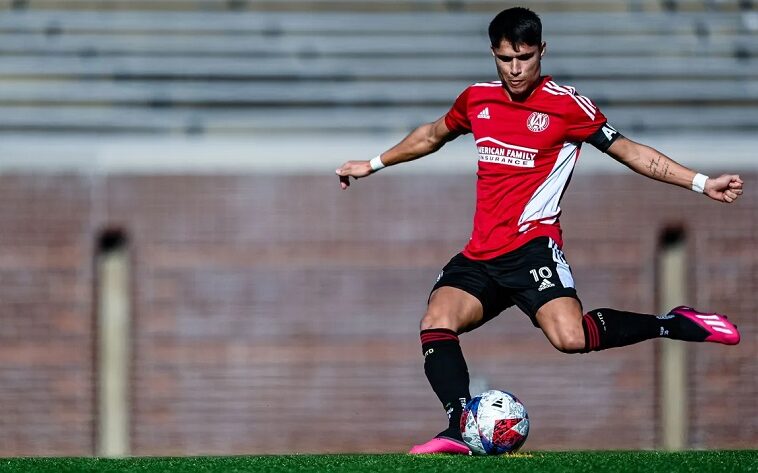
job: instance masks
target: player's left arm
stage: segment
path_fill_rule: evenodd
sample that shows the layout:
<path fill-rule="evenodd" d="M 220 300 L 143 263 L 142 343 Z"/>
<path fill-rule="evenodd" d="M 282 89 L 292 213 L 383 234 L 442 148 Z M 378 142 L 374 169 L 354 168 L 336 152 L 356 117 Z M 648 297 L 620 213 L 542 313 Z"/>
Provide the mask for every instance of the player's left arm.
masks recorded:
<path fill-rule="evenodd" d="M 739 175 L 733 174 L 724 174 L 715 178 L 711 178 L 698 173 L 678 163 L 652 147 L 635 142 L 623 136 L 618 136 L 606 150 L 607 154 L 636 172 L 647 177 L 660 181 L 701 192 L 717 201 L 728 203 L 735 201 L 743 192 L 743 182 Z"/>

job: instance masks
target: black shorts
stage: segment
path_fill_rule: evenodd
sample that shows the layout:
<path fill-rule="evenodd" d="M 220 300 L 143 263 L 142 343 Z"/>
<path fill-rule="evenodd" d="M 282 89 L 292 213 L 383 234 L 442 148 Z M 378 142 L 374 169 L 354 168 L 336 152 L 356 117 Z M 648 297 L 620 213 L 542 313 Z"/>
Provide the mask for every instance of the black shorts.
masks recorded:
<path fill-rule="evenodd" d="M 471 260 L 460 253 L 452 258 L 439 275 L 432 291 L 444 286 L 454 287 L 468 292 L 481 302 L 484 310 L 484 322 L 490 320 L 509 307 L 515 305 L 528 315 L 535 326 L 539 327 L 536 318 L 537 310 L 548 301 L 561 297 L 571 297 L 579 300 L 575 289 L 571 270 L 561 250 L 550 237 L 538 237 L 516 250 L 489 260 Z"/>

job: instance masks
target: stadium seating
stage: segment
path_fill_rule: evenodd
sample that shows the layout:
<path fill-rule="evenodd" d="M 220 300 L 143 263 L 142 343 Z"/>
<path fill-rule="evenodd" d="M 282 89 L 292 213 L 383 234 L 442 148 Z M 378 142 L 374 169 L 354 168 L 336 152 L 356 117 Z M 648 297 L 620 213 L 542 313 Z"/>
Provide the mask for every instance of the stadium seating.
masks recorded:
<path fill-rule="evenodd" d="M 0 1 L 0 132 L 28 132 L 248 134 L 295 129 L 309 130 L 398 131 L 442 114 L 467 83 L 495 79 L 485 31 L 488 20 L 502 5 L 494 1 L 290 1 L 270 2 L 163 0 L 154 1 L 82 0 Z M 657 1 L 647 0 L 562 2 L 542 0 L 531 6 L 542 14 L 549 51 L 543 69 L 559 82 L 571 84 L 598 102 L 620 128 L 639 130 L 758 130 L 758 62 L 758 15 L 747 1 Z"/>

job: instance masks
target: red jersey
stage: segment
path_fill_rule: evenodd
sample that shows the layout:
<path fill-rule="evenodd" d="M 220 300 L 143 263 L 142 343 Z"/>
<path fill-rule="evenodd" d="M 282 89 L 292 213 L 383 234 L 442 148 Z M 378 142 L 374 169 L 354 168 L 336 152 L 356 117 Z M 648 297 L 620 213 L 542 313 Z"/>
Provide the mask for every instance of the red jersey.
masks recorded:
<path fill-rule="evenodd" d="M 576 93 L 574 88 L 557 84 L 548 76 L 542 78 L 533 93 L 523 102 L 512 102 L 500 81 L 470 85 L 457 99 L 445 118 L 446 125 L 452 131 L 464 134 L 472 132 L 479 155 L 476 210 L 471 238 L 463 252 L 466 257 L 476 260 L 490 259 L 513 250 L 540 236 L 549 236 L 562 247 L 561 231 L 559 222 L 561 198 L 568 185 L 583 142 L 605 124 L 606 118 L 589 99 Z"/>

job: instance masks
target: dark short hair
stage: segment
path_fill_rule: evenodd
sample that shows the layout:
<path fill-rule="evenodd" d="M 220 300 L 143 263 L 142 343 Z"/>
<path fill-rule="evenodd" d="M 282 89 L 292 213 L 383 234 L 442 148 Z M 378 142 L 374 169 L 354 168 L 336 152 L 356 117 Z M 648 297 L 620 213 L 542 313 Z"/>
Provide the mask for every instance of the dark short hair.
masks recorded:
<path fill-rule="evenodd" d="M 519 7 L 514 7 L 501 11 L 490 23 L 488 32 L 492 47 L 497 48 L 502 40 L 506 40 L 515 47 L 520 44 L 525 44 L 531 46 L 542 44 L 542 26 L 541 21 L 538 15 L 527 8 Z"/>

